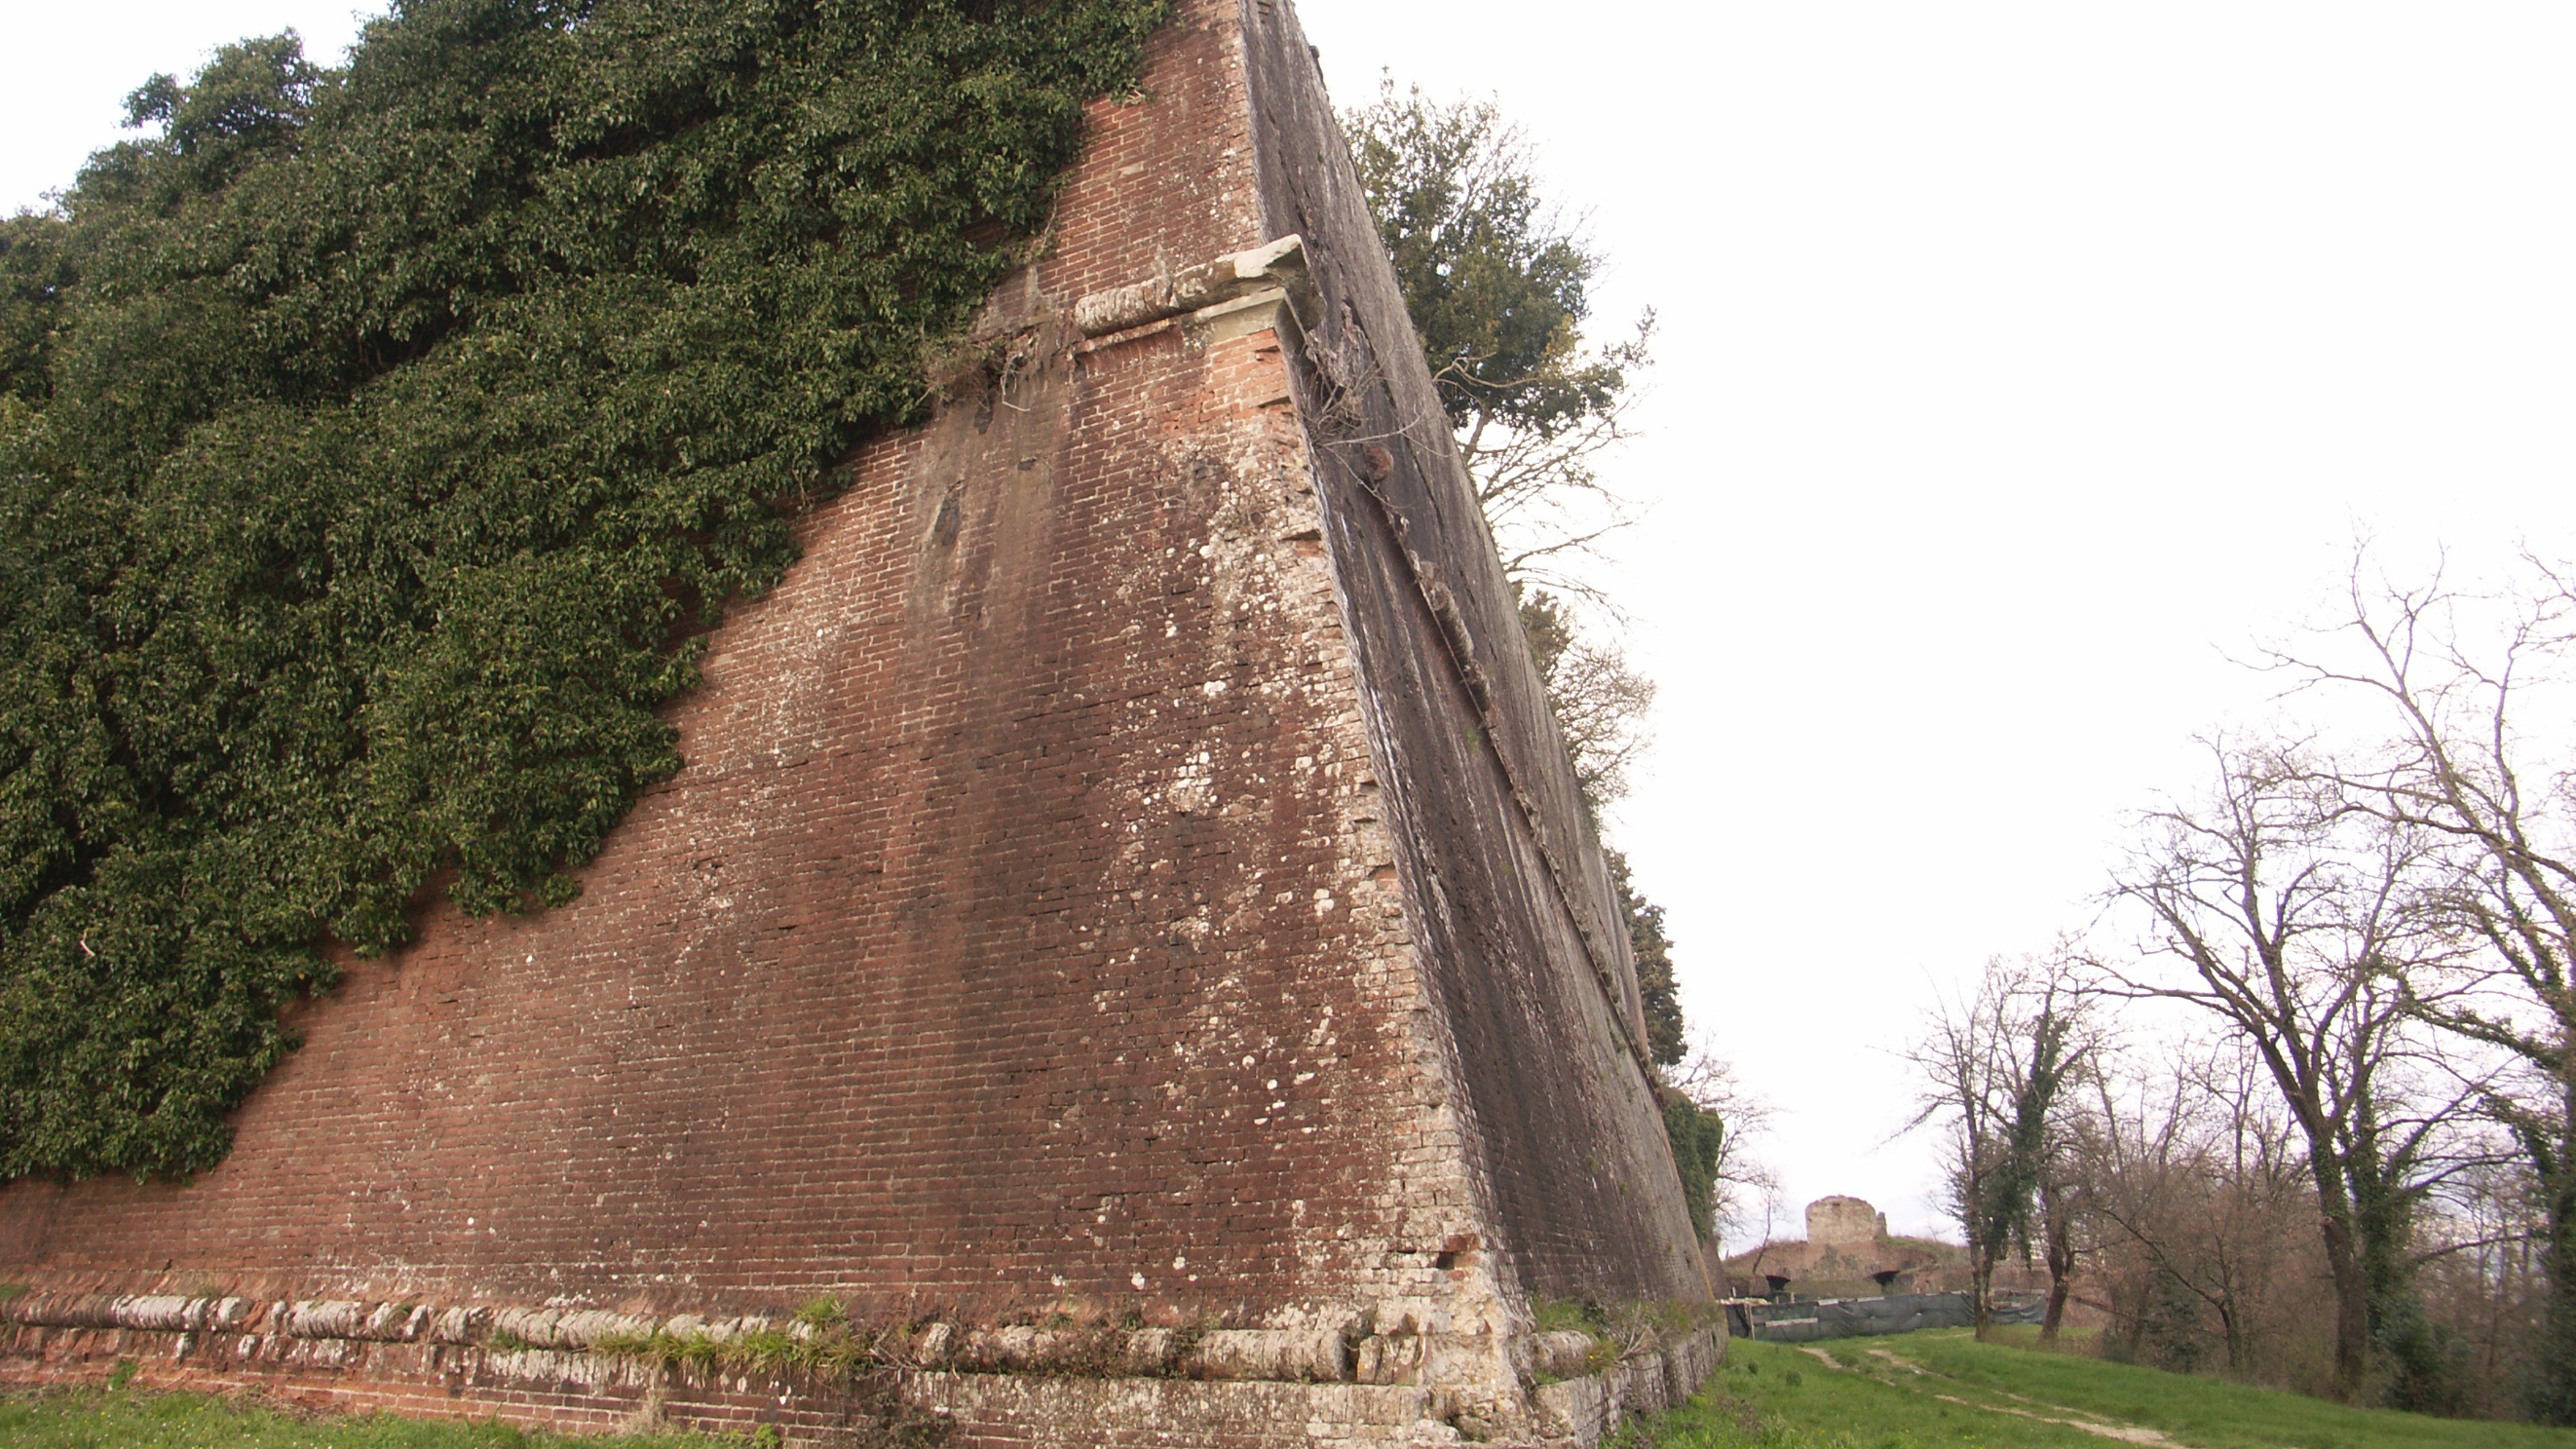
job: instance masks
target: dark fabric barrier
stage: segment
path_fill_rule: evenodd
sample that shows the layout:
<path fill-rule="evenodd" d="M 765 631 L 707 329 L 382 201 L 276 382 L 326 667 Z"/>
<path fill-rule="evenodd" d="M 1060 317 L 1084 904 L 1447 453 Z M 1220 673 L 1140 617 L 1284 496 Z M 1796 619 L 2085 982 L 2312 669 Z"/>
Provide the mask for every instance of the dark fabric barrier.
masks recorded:
<path fill-rule="evenodd" d="M 1922 1329 L 1968 1327 L 1973 1321 L 1969 1295 L 1955 1292 L 1837 1300 L 1777 1302 L 1736 1302 L 1728 1305 L 1730 1332 L 1735 1336 L 1785 1342 L 1910 1332 Z M 1990 1321 L 2005 1323 L 2040 1323 L 2044 1316 L 2044 1304 L 2036 1298 L 1998 1297 L 1991 1306 Z"/>

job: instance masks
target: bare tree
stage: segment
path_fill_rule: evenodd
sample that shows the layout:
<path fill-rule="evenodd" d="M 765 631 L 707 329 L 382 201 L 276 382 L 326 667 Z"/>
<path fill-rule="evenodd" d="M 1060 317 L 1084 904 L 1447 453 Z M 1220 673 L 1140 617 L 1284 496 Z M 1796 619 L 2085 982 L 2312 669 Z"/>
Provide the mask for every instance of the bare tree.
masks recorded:
<path fill-rule="evenodd" d="M 2346 617 L 2315 652 L 2275 651 L 2270 662 L 2312 686 L 2355 692 L 2379 705 L 2387 739 L 2375 757 L 2325 771 L 2351 807 L 2440 842 L 2437 901 L 2483 950 L 2454 964 L 2441 993 L 2416 987 L 2409 1005 L 2424 1021 L 2508 1059 L 2519 1070 L 2497 1077 L 2484 1105 L 2518 1142 L 2540 1203 L 2549 1308 L 2529 1408 L 2546 1422 L 2576 1423 L 2576 827 L 2576 780 L 2562 762 L 2549 769 L 2520 715 L 2536 691 L 2563 690 L 2576 630 L 2576 585 L 2566 571 L 2527 557 L 2528 582 L 2499 600 L 2463 596 L 2436 578 L 2416 588 L 2371 582 L 2359 560 L 2350 576 Z M 2483 640 L 2464 637 L 2463 608 L 2492 619 Z"/>
<path fill-rule="evenodd" d="M 1595 809 L 1623 798 L 1628 790 L 1627 769 L 1650 740 L 1643 723 L 1656 695 L 1656 684 L 1629 667 L 1623 650 L 1580 629 L 1562 600 L 1543 590 L 1525 594 L 1519 611 L 1531 651 L 1559 725 L 1584 800 Z"/>
<path fill-rule="evenodd" d="M 1743 1083 L 1732 1063 L 1719 1058 L 1704 1039 L 1685 1061 L 1671 1071 L 1668 1083 L 1704 1110 L 1718 1114 L 1725 1124 L 1712 1190 L 1713 1236 L 1720 1241 L 1766 1242 L 1783 1205 L 1784 1188 L 1774 1168 L 1754 1155 L 1753 1144 L 1768 1131 L 1776 1112 L 1770 1102 Z"/>
<path fill-rule="evenodd" d="M 2211 1045 L 2163 1049 L 2154 1068 L 2101 1069 L 2090 1075 L 2091 1099 L 2073 1123 L 2073 1169 L 2094 1237 L 2093 1256 L 2115 1335 L 2128 1353 L 2147 1352 L 2164 1367 L 2198 1368 L 2211 1324 L 2232 1374 L 2251 1378 L 2259 1369 L 2267 1329 L 2295 1260 L 2297 1234 L 2311 1234 L 2313 1198 L 2293 1128 L 2274 1107 L 2267 1070 L 2241 1039 L 2231 1036 Z"/>
<path fill-rule="evenodd" d="M 1616 448 L 1637 436 L 1632 414 L 1640 393 L 1624 389 L 1556 430 L 1513 425 L 1482 411 L 1458 432 L 1480 503 L 1503 546 L 1503 562 L 1509 578 L 1603 603 L 1603 595 L 1574 564 L 1595 556 L 1602 539 L 1636 524 L 1638 507 L 1601 475 L 1601 465 Z M 1638 371 L 1646 366 L 1655 321 L 1649 312 L 1625 340 L 1582 357 L 1576 367 Z"/>
<path fill-rule="evenodd" d="M 2062 953 L 2048 958 L 1990 962 L 1972 998 L 1938 1003 L 1926 1021 L 1927 1032 L 1908 1057 L 1923 1075 L 1917 1112 L 1904 1131 L 1942 1121 L 1951 1136 L 1950 1206 L 1967 1237 L 1972 1283 L 1972 1318 L 1979 1337 L 1988 1333 L 1994 1270 L 2016 1246 L 2027 1252 L 2035 1240 L 2035 1212 L 2063 1139 L 2058 1123 L 2064 1094 L 2092 1051 L 2084 991 L 2075 978 L 2071 963 Z M 2062 1302 L 2062 1279 L 2051 1294 Z"/>
<path fill-rule="evenodd" d="M 2360 828 L 2312 767 L 2284 748 L 2237 749 L 2213 742 L 2216 787 L 2203 803 L 2149 813 L 2146 839 L 2116 880 L 2112 896 L 2145 914 L 2147 960 L 2168 962 L 2180 971 L 2110 969 L 2123 993 L 2188 1004 L 2238 1035 L 2264 1065 L 2304 1143 L 2336 1305 L 2333 1388 L 2339 1397 L 2357 1398 L 2370 1368 L 2375 1268 L 2390 1263 L 2383 1243 L 2405 1229 L 2406 1207 L 2424 1191 L 2430 1134 L 2448 1113 L 2402 1113 L 2396 1063 L 2410 1055 L 2409 983 L 2449 954 L 2438 924 L 2412 890 L 2428 849 L 2418 833 L 2379 822 Z"/>

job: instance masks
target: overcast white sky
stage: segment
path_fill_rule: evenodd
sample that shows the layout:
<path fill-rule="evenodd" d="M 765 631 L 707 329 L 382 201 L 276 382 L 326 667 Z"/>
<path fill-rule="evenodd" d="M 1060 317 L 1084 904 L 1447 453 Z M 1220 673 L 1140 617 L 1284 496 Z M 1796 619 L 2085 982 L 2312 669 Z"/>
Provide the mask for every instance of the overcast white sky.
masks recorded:
<path fill-rule="evenodd" d="M 2263 710 L 2262 690 L 2223 656 L 2291 628 L 2332 585 L 2357 532 L 2413 559 L 2445 545 L 2462 567 L 2492 566 L 2518 543 L 2576 553 L 2576 8 L 2561 4 L 1989 3 L 1301 2 L 1339 99 L 1364 100 L 1382 67 L 1439 93 L 1490 92 L 1540 142 L 1548 175 L 1613 261 L 1599 315 L 1613 329 L 1650 304 L 1663 318 L 1648 436 L 1618 466 L 1653 518 L 1624 542 L 1612 578 L 1634 617 L 1633 653 L 1662 683 L 1657 752 L 1616 825 L 1648 893 L 1668 905 L 1689 1009 L 1784 1112 L 1768 1144 L 1795 1204 L 1832 1191 L 1870 1197 L 1900 1230 L 1937 1227 L 1929 1140 L 1884 1145 L 1909 1091 L 1892 1057 L 1935 988 L 2084 923 L 2128 811 L 2192 782 L 2191 733 Z M 120 97 L 156 69 L 184 73 L 219 41 L 294 26 L 328 59 L 356 30 L 349 0 L 211 0 L 42 7 L 15 0 L 0 65 L 0 206 L 31 205 L 115 133 Z"/>
<path fill-rule="evenodd" d="M 1611 325 L 1651 303 L 1663 319 L 1649 429 L 1620 471 L 1655 512 L 1624 544 L 1613 582 L 1635 616 L 1634 651 L 1662 685 L 1656 757 L 1616 826 L 1648 894 L 1668 904 L 1687 1007 L 1784 1113 L 1770 1143 L 1793 1206 L 1836 1190 L 1871 1198 L 1900 1230 L 1936 1226 L 1931 1140 L 1886 1145 L 1910 1091 L 1893 1058 L 1934 988 L 2086 922 L 2129 811 L 2193 782 L 2192 732 L 2263 713 L 2265 689 L 2224 658 L 2312 613 L 2360 531 L 2413 558 L 2444 542 L 2465 567 L 2507 556 L 2516 541 L 2576 552 L 2576 8 L 2544 4 L 1648 3 L 1425 5 L 1299 0 L 1340 100 L 1362 100 L 1382 67 L 1437 92 L 1488 91 L 1543 144 L 1548 170 L 1615 263 L 1599 315 Z"/>

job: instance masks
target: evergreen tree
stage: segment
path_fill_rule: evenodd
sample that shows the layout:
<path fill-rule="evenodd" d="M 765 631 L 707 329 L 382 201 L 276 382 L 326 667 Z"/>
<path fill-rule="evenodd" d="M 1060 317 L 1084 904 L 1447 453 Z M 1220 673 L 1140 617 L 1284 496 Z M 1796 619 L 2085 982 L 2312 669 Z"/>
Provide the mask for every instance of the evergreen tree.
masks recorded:
<path fill-rule="evenodd" d="M 1671 943 L 1664 932 L 1664 909 L 1635 890 L 1623 852 L 1605 852 L 1628 932 L 1637 971 L 1651 1060 L 1668 1067 L 1681 1063 L 1686 1051 L 1686 1033 L 1670 952 Z"/>

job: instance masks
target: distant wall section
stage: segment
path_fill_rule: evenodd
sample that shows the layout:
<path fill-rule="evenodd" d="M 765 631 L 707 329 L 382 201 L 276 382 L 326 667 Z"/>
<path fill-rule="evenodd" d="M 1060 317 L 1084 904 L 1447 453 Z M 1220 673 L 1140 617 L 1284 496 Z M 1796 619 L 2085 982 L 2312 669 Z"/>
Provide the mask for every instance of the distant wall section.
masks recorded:
<path fill-rule="evenodd" d="M 1869 1244 L 1887 1236 L 1885 1215 L 1864 1200 L 1846 1196 L 1829 1196 L 1810 1202 L 1805 1211 L 1807 1241 L 1821 1244 Z"/>

